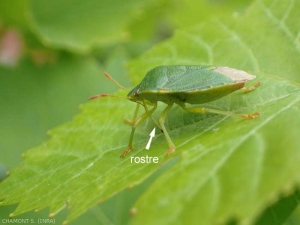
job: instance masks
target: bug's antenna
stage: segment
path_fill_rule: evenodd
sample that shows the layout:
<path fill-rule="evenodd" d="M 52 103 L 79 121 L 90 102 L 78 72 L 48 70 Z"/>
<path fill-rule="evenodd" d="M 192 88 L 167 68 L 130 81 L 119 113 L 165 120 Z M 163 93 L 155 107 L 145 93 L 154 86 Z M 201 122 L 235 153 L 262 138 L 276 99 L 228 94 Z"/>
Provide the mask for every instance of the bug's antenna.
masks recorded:
<path fill-rule="evenodd" d="M 89 98 L 89 100 L 91 100 L 101 97 L 112 97 L 119 98 L 123 98 L 130 99 L 126 96 L 120 96 L 108 94 L 98 94 L 100 95 L 96 95 Z"/>
<path fill-rule="evenodd" d="M 129 91 L 129 90 L 120 84 L 114 79 L 106 72 L 104 72 L 104 75 L 109 79 L 114 82 L 117 86 L 125 90 Z"/>

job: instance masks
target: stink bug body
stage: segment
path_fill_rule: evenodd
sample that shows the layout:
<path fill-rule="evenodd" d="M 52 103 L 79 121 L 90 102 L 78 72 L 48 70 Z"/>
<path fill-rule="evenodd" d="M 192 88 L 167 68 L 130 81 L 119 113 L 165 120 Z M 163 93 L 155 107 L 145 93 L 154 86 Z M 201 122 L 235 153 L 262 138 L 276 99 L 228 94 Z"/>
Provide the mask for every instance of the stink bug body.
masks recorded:
<path fill-rule="evenodd" d="M 183 66 L 175 65 L 173 66 L 159 66 L 149 71 L 139 85 L 134 88 L 128 93 L 127 98 L 130 100 L 138 103 L 132 121 L 126 121 L 132 124 L 132 129 L 128 147 L 121 155 L 123 158 L 132 148 L 132 144 L 135 130 L 146 118 L 151 117 L 153 121 L 160 127 L 164 134 L 169 145 L 169 149 L 166 153 L 167 156 L 174 151 L 175 147 L 169 135 L 164 123 L 167 114 L 174 104 L 178 105 L 184 110 L 188 112 L 201 113 L 214 113 L 238 117 L 246 119 L 251 119 L 260 115 L 258 113 L 250 114 L 237 114 L 230 112 L 200 107 L 192 108 L 186 107 L 185 103 L 194 104 L 201 104 L 216 100 L 225 96 L 239 89 L 247 92 L 252 90 L 259 85 L 259 82 L 248 88 L 243 87 L 246 82 L 255 78 L 255 76 L 242 71 L 226 67 L 204 66 Z M 158 101 L 164 102 L 167 106 L 160 115 L 159 124 L 150 116 L 156 110 Z M 145 108 L 145 113 L 138 118 L 137 116 L 140 104 Z M 92 97 L 91 99 L 107 96 L 118 97 L 104 94 Z M 108 74 L 104 74 L 110 79 L 119 86 L 125 88 L 120 85 L 112 78 Z M 149 111 L 148 106 L 153 106 Z"/>

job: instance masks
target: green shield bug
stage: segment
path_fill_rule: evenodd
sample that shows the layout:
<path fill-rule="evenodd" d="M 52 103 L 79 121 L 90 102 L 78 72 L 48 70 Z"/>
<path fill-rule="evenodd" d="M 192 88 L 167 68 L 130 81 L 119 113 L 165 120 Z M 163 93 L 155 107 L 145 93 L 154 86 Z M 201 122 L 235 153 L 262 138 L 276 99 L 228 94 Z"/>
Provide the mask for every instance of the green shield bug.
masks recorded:
<path fill-rule="evenodd" d="M 175 150 L 175 146 L 172 141 L 165 126 L 165 119 L 167 114 L 174 104 L 178 105 L 184 110 L 188 112 L 199 113 L 213 113 L 237 117 L 247 119 L 251 119 L 259 116 L 259 113 L 249 114 L 236 114 L 232 112 L 218 110 L 199 107 L 191 108 L 186 106 L 186 103 L 193 104 L 200 104 L 213 101 L 223 97 L 239 89 L 248 92 L 254 90 L 260 83 L 258 82 L 248 88 L 243 86 L 246 82 L 255 78 L 255 76 L 240 70 L 226 67 L 206 66 L 194 66 L 172 65 L 168 66 L 159 66 L 149 71 L 141 82 L 129 92 L 126 98 L 134 102 L 138 103 L 132 121 L 126 121 L 132 125 L 132 129 L 127 149 L 119 157 L 123 157 L 132 150 L 132 146 L 135 129 L 150 116 L 154 122 L 163 132 L 169 145 L 169 149 L 166 153 L 167 156 Z M 151 116 L 156 109 L 158 100 L 168 105 L 162 112 L 159 118 L 159 125 Z M 141 104 L 145 109 L 145 113 L 138 117 L 138 111 Z M 91 97 L 90 99 L 109 96 L 114 97 L 121 97 L 105 94 L 102 94 Z M 117 82 L 109 75 L 105 73 L 105 75 L 121 88 L 126 89 Z M 149 110 L 148 106 L 153 106 Z"/>

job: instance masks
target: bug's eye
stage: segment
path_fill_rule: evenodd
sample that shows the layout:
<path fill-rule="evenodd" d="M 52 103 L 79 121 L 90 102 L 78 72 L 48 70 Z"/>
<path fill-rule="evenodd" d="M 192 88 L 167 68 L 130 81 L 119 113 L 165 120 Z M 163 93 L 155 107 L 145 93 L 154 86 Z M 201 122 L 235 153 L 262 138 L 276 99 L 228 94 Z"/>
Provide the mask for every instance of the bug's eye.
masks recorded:
<path fill-rule="evenodd" d="M 138 91 L 139 90 L 137 90 L 134 95 L 137 97 L 139 96 Z"/>

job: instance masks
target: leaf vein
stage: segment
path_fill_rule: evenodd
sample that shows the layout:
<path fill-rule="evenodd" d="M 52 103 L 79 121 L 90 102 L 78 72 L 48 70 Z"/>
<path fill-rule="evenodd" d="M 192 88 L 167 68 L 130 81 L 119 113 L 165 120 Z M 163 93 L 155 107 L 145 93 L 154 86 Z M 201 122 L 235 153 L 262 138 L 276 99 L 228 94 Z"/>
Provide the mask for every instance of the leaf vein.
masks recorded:
<path fill-rule="evenodd" d="M 295 1 L 294 0 L 290 0 L 291 4 L 289 4 L 287 10 L 286 10 L 284 15 L 281 20 L 280 22 L 283 26 L 285 23 L 285 21 L 288 17 L 289 16 L 292 9 L 295 3 Z"/>
<path fill-rule="evenodd" d="M 206 49 L 208 56 L 208 62 L 209 64 L 213 64 L 213 53 L 212 49 L 209 44 L 204 41 L 200 36 L 196 36 L 190 33 L 186 32 L 182 32 L 182 33 L 185 37 L 190 39 L 194 41 L 202 46 Z"/>
<path fill-rule="evenodd" d="M 279 28 L 283 31 L 293 44 L 295 44 L 295 41 L 296 39 L 290 30 L 286 25 L 286 24 L 281 22 L 272 12 L 271 10 L 266 7 L 262 1 L 258 1 L 261 7 L 265 13 L 268 18 L 272 20 L 271 21 L 275 24 L 278 25 Z M 298 51 L 300 51 L 299 46 L 296 45 L 297 52 Z"/>
<path fill-rule="evenodd" d="M 255 71 L 260 71 L 260 67 L 258 61 L 253 52 L 251 48 L 249 48 L 247 44 L 242 40 L 241 36 L 237 34 L 234 30 L 229 29 L 229 27 L 228 27 L 224 24 L 218 20 L 214 20 L 224 31 L 232 36 L 234 40 L 238 41 L 240 44 L 248 53 L 254 67 Z"/>

